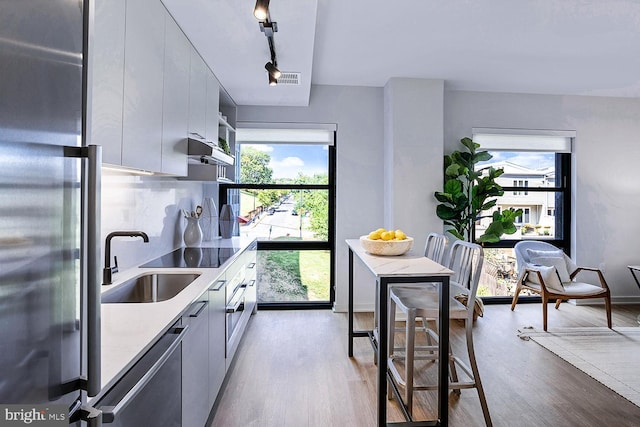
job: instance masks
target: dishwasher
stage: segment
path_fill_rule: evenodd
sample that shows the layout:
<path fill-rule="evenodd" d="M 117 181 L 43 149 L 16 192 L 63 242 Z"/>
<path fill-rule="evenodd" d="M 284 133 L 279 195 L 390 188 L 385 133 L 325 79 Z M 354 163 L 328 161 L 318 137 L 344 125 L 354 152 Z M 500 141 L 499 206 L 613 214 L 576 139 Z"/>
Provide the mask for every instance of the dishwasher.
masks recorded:
<path fill-rule="evenodd" d="M 103 424 L 120 427 L 143 426 L 181 426 L 182 416 L 182 387 L 181 383 L 182 355 L 182 341 L 189 326 L 180 326 L 178 321 L 144 355 L 93 407 L 102 412 L 101 420 L 88 425 L 94 427 Z"/>

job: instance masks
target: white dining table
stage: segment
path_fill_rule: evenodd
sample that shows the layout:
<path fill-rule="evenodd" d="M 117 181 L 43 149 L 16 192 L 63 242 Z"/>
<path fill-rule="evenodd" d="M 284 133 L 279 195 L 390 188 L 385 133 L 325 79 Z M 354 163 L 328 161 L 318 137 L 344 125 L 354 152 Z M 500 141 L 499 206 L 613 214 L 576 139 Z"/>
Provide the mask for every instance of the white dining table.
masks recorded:
<path fill-rule="evenodd" d="M 372 344 L 377 359 L 378 426 L 394 425 L 403 426 L 448 426 L 448 359 L 449 337 L 449 300 L 450 296 L 449 281 L 453 271 L 422 255 L 412 251 L 400 256 L 384 256 L 372 255 L 363 249 L 358 239 L 347 239 L 346 243 L 349 249 L 348 341 L 348 355 L 353 358 L 353 339 L 357 337 L 368 337 Z M 414 421 L 409 413 L 396 384 L 388 370 L 388 294 L 390 286 L 409 283 L 435 283 L 439 285 L 439 316 L 438 393 L 438 412 L 437 419 L 428 421 Z M 376 335 L 373 330 L 354 330 L 353 318 L 354 258 L 358 258 L 376 280 L 376 310 L 378 321 L 378 331 Z M 407 421 L 399 423 L 387 423 L 387 380 L 390 384 Z"/>

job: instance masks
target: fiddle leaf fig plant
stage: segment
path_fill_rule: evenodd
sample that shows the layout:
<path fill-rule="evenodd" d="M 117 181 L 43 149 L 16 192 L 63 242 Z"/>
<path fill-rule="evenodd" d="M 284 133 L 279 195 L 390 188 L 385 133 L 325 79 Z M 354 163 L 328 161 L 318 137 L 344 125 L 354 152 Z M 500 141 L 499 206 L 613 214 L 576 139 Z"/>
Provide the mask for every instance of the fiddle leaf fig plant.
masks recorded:
<path fill-rule="evenodd" d="M 522 214 L 522 210 L 507 209 L 501 212 L 495 211 L 490 215 L 482 212 L 489 212 L 497 203 L 496 197 L 502 196 L 504 192 L 502 188 L 495 180 L 505 172 L 502 168 L 487 167 L 476 169 L 476 164 L 489 160 L 493 157 L 488 151 L 477 151 L 481 146 L 466 136 L 460 141 L 467 151 L 456 151 L 444 157 L 444 168 L 445 182 L 443 191 L 436 191 L 434 194 L 439 203 L 436 209 L 437 216 L 449 227 L 448 232 L 460 240 L 472 241 L 474 223 L 482 219 L 491 217 L 492 221 L 485 231 L 483 235 L 475 238 L 475 242 L 498 242 L 503 234 L 514 234 L 517 229 L 514 223 L 515 219 Z"/>

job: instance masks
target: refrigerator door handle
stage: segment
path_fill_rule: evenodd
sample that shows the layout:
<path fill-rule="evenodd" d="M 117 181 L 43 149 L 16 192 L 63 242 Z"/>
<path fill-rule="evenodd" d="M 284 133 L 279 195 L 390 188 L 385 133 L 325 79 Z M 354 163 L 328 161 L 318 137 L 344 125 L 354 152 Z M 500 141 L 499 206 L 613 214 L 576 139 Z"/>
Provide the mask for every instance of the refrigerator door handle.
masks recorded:
<path fill-rule="evenodd" d="M 101 181 L 102 147 L 97 145 L 89 145 L 85 147 L 65 147 L 65 156 L 70 157 L 87 158 L 87 163 L 83 162 L 82 170 L 83 214 L 82 223 L 83 233 L 86 233 L 82 243 L 81 253 L 86 255 L 86 270 L 87 276 L 85 281 L 87 300 L 87 319 L 86 323 L 87 335 L 87 371 L 86 388 L 88 396 L 92 397 L 97 395 L 101 389 L 101 326 L 100 322 L 101 302 L 101 277 L 100 258 L 101 248 L 100 244 L 101 196 Z"/>
<path fill-rule="evenodd" d="M 88 396 L 95 396 L 101 391 L 101 325 L 100 321 L 101 305 L 101 269 L 99 264 L 101 251 L 100 241 L 101 225 L 101 181 L 102 147 L 95 145 L 88 145 L 87 188 L 87 211 L 85 215 L 87 234 L 86 242 L 87 246 L 87 297 L 88 301 L 87 314 L 88 331 L 87 338 L 87 392 Z"/>

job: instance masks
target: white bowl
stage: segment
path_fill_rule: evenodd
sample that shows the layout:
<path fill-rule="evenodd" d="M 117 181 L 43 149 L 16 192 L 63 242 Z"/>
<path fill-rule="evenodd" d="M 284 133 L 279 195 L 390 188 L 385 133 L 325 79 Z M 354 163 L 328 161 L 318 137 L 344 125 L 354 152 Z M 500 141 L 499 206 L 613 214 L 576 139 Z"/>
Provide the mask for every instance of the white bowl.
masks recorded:
<path fill-rule="evenodd" d="M 365 236 L 360 236 L 360 242 L 363 248 L 372 255 L 395 256 L 402 255 L 409 251 L 413 245 L 413 237 L 408 237 L 403 240 L 372 240 Z"/>

